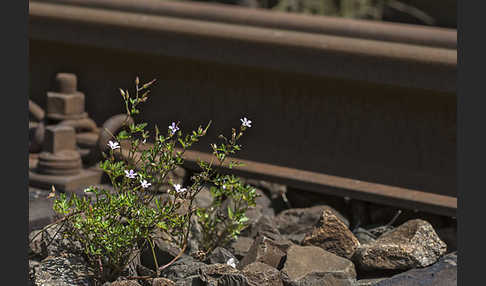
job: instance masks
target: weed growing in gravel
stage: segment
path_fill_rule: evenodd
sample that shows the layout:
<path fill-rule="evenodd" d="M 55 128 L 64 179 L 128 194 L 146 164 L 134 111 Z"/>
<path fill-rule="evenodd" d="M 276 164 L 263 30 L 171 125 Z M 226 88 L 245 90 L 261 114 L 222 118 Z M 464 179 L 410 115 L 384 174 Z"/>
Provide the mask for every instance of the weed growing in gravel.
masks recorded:
<path fill-rule="evenodd" d="M 203 229 L 202 256 L 206 255 L 216 247 L 222 245 L 235 238 L 246 225 L 247 218 L 244 214 L 248 208 L 255 205 L 256 191 L 233 175 L 221 174 L 215 171 L 215 167 L 225 165 L 231 168 L 240 164 L 233 161 L 227 164 L 226 159 L 241 149 L 238 140 L 251 125 L 251 121 L 244 117 L 238 129 L 233 129 L 230 138 L 220 135 L 221 143 L 211 145 L 214 158 L 209 162 L 200 161 L 201 172 L 192 177 L 190 185 L 185 186 L 169 183 L 173 186 L 167 191 L 169 195 L 163 200 L 156 197 L 156 192 L 167 183 L 168 174 L 184 163 L 184 152 L 205 135 L 210 125 L 200 127 L 188 134 L 183 134 L 178 123 L 172 122 L 164 134 L 155 126 L 154 144 L 145 144 L 152 137 L 146 129 L 147 123 L 129 123 L 140 113 L 139 105 L 148 100 L 149 88 L 155 81 L 141 85 L 137 77 L 135 95 L 131 96 L 127 90 L 120 90 L 124 103 L 127 117 L 125 130 L 121 131 L 108 142 L 108 152 L 104 153 L 105 159 L 100 166 L 110 179 L 114 192 L 96 187 L 89 187 L 84 191 L 92 195 L 82 197 L 74 195 L 68 197 L 64 194 L 55 197 L 54 209 L 62 218 L 55 223 L 63 225 L 62 235 L 81 246 L 87 260 L 101 281 L 112 281 L 122 274 L 138 251 L 145 247 L 151 248 L 158 272 L 175 261 L 177 257 L 168 264 L 161 266 L 157 264 L 154 249 L 155 232 L 159 230 L 167 234 L 181 249 L 180 257 L 187 247 L 192 220 L 194 216 Z M 206 208 L 195 207 L 195 198 L 204 186 L 209 184 L 213 200 L 212 206 Z"/>

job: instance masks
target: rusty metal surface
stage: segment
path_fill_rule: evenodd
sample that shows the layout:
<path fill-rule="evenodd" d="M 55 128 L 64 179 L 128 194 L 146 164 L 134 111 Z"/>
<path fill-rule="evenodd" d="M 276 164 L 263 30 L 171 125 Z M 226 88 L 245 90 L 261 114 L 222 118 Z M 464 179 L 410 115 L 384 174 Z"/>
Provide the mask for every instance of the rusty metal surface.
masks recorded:
<path fill-rule="evenodd" d="M 441 215 L 455 217 L 457 208 L 457 198 L 455 197 L 430 193 L 419 190 L 409 189 L 363 181 L 320 173 L 301 170 L 241 159 L 232 157 L 228 157 L 227 162 L 236 160 L 244 164 L 242 166 L 230 169 L 226 167 L 214 167 L 220 171 L 227 172 L 249 178 L 266 180 L 305 190 L 323 194 L 330 194 L 335 196 L 348 197 L 355 199 L 387 205 L 428 212 Z M 200 171 L 199 161 L 211 162 L 215 157 L 211 154 L 202 152 L 187 150 L 184 154 L 184 166 L 194 171 Z M 123 148 L 122 153 L 127 159 L 129 157 L 128 148 L 129 145 L 122 143 Z M 150 144 L 146 144 L 142 146 L 141 150 L 148 148 Z M 138 161 L 140 154 L 135 154 L 135 160 Z"/>
<path fill-rule="evenodd" d="M 241 176 L 271 181 L 297 188 L 312 191 L 318 193 L 329 194 L 343 197 L 347 196 L 355 199 L 410 209 L 415 209 L 432 213 L 449 216 L 456 216 L 457 204 L 457 198 L 449 196 L 434 194 L 418 190 L 409 189 L 363 181 L 320 173 L 312 172 L 245 160 L 232 158 L 228 158 L 228 162 L 232 160 L 237 160 L 245 165 L 230 170 L 226 168 L 225 169 Z M 198 170 L 197 160 L 211 161 L 212 155 L 206 153 L 194 151 L 186 151 L 185 155 L 186 161 L 186 166 L 194 170 Z"/>
<path fill-rule="evenodd" d="M 274 29 L 220 23 L 119 11 L 35 2 L 31 2 L 29 8 L 30 38 L 35 40 L 52 41 L 70 44 L 93 46 L 101 48 L 164 56 L 176 57 L 284 71 L 400 86 L 450 92 L 455 92 L 457 54 L 455 50 L 362 39 L 357 39 Z"/>
<path fill-rule="evenodd" d="M 457 49 L 457 30 L 434 27 L 350 19 L 321 16 L 313 16 L 298 14 L 222 5 L 211 3 L 179 2 L 152 0 L 37 0 L 34 2 L 42 2 L 64 4 L 96 8 L 100 8 L 130 12 L 190 19 L 243 25 L 296 31 L 355 38 L 359 38 L 389 42 L 394 42 L 453 49 Z"/>
<path fill-rule="evenodd" d="M 455 96 L 456 54 L 453 50 L 371 40 L 350 38 L 231 24 L 211 23 L 204 21 L 122 11 L 30 2 L 30 99 L 43 105 L 45 92 L 53 88 L 52 79 L 57 72 L 75 72 L 78 76 L 80 89 L 86 93 L 89 115 L 99 124 L 122 109 L 117 87 L 128 88 L 137 74 L 148 80 L 154 78 L 159 80 L 148 103 L 144 108 L 142 120 L 164 126 L 173 121 L 182 121 L 182 129 L 188 131 L 213 119 L 213 130 L 224 132 L 239 123 L 239 118 L 246 116 L 254 121 L 254 126 L 243 140 L 244 148 L 240 155 L 244 160 L 279 167 L 264 176 L 279 179 L 278 171 L 293 170 L 294 178 L 287 182 L 305 189 L 339 192 L 354 197 L 368 198 L 385 203 L 397 193 L 411 191 L 408 205 L 428 205 L 431 211 L 450 212 L 456 192 L 456 100 Z M 211 130 L 196 150 L 205 152 L 218 135 Z M 360 188 L 351 188 L 354 181 L 361 181 Z M 322 181 L 311 181 L 314 175 Z M 297 176 L 309 177 L 302 181 Z"/>
<path fill-rule="evenodd" d="M 246 67 L 194 61 L 178 58 L 119 52 L 83 46 L 66 45 L 50 42 L 30 41 L 31 97 L 42 106 L 46 91 L 52 90 L 53 78 L 58 71 L 72 71 L 78 74 L 80 90 L 85 91 L 87 108 L 91 117 L 100 125 L 109 117 L 119 113 L 123 108 L 117 88 L 130 88 L 136 75 L 147 80 L 157 77 L 158 83 L 152 88 L 153 95 L 144 107 L 142 120 L 163 126 L 179 120 L 186 131 L 213 120 L 213 127 L 198 147 L 197 151 L 206 151 L 208 144 L 214 141 L 219 132 L 226 132 L 239 123 L 243 115 L 256 122 L 244 142 L 244 148 L 240 156 L 249 160 L 383 184 L 454 196 L 456 191 L 456 99 L 453 93 L 440 93 L 417 89 L 409 89 L 322 77 L 315 77 Z"/>

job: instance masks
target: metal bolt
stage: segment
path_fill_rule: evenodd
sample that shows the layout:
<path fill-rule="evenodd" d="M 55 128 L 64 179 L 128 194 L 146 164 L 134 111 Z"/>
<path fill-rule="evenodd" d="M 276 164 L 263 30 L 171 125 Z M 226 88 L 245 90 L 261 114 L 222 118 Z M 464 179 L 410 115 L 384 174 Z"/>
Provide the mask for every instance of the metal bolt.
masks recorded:
<path fill-rule="evenodd" d="M 60 93 L 69 94 L 75 93 L 77 90 L 77 78 L 75 74 L 69 73 L 58 73 L 56 76 L 56 81 L 58 85 L 58 88 Z"/>

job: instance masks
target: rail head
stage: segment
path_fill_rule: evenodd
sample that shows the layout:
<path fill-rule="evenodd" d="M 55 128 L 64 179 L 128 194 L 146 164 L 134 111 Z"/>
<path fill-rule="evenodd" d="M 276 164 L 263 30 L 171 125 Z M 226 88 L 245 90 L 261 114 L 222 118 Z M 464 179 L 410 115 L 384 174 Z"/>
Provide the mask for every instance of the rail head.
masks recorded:
<path fill-rule="evenodd" d="M 96 8 L 91 8 L 60 4 L 33 2 L 29 3 L 30 39 L 56 41 L 69 44 L 94 46 L 131 52 L 138 52 L 208 61 L 273 69 L 288 72 L 293 72 L 414 88 L 437 90 L 443 92 L 455 93 L 457 54 L 455 50 L 364 39 L 357 39 L 301 32 L 170 17 Z"/>
<path fill-rule="evenodd" d="M 397 23 L 350 19 L 324 16 L 316 16 L 242 7 L 212 3 L 205 3 L 178 1 L 142 0 L 135 1 L 130 0 L 34 0 L 38 2 L 53 3 L 114 10 L 152 15 L 225 23 L 303 32 L 382 41 L 452 49 L 457 49 L 457 30 L 445 28 Z"/>

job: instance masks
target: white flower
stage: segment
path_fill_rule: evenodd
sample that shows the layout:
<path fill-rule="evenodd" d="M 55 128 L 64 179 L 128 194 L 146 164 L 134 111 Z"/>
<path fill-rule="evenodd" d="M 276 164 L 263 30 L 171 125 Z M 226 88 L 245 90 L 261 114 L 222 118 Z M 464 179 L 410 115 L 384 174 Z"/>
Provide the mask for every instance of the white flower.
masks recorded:
<path fill-rule="evenodd" d="M 128 171 L 127 170 L 123 171 L 125 172 L 125 175 L 127 178 L 134 179 L 137 174 L 138 173 L 134 172 L 132 169 Z"/>
<path fill-rule="evenodd" d="M 180 184 L 174 184 L 173 186 L 175 190 L 177 193 L 181 193 L 186 191 L 186 188 L 182 188 Z"/>
<path fill-rule="evenodd" d="M 115 141 L 115 142 L 110 140 L 108 143 L 109 147 L 113 150 L 121 148 L 120 147 L 119 143 Z"/>
<path fill-rule="evenodd" d="M 234 258 L 230 258 L 226 263 L 228 265 L 234 268 L 236 268 L 235 258 L 234 260 Z"/>
<path fill-rule="evenodd" d="M 221 187 L 224 189 L 226 189 L 226 186 L 224 185 Z"/>
<path fill-rule="evenodd" d="M 144 188 L 144 189 L 149 187 L 151 184 L 152 183 L 149 183 L 145 180 L 141 180 L 143 181 L 140 181 L 142 188 Z"/>
<path fill-rule="evenodd" d="M 239 120 L 241 121 L 243 126 L 250 128 L 251 126 L 252 121 L 247 119 L 246 117 L 243 118 Z"/>
<path fill-rule="evenodd" d="M 145 137 L 142 142 L 144 144 L 145 144 L 147 139 Z"/>
<path fill-rule="evenodd" d="M 172 135 L 173 134 L 176 133 L 179 129 L 179 127 L 177 127 L 175 122 L 171 122 L 173 123 L 167 127 L 171 130 Z"/>

